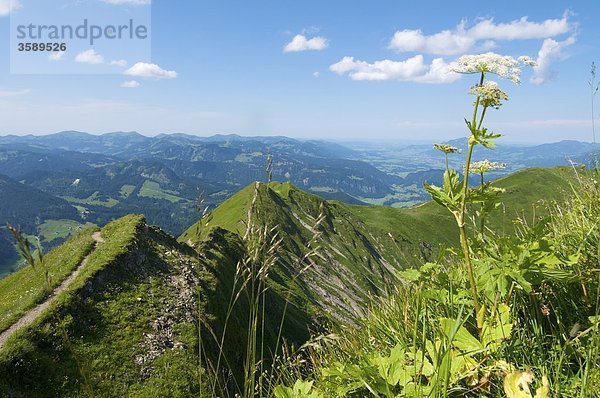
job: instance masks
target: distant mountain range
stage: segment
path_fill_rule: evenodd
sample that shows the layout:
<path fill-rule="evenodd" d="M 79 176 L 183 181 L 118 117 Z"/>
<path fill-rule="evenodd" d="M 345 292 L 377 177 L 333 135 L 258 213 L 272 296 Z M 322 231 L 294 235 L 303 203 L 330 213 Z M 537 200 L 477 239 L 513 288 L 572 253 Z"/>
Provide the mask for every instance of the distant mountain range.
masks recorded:
<path fill-rule="evenodd" d="M 440 183 L 443 156 L 429 145 L 403 146 L 372 143 L 347 146 L 331 142 L 310 140 L 305 141 L 282 137 L 243 137 L 236 135 L 220 135 L 201 137 L 183 134 L 165 134 L 149 137 L 133 132 L 120 132 L 97 135 L 71 131 L 43 136 L 0 136 L 0 198 L 3 204 L 0 214 L 0 226 L 8 223 L 21 225 L 28 234 L 40 236 L 47 248 L 58 244 L 85 223 L 104 225 L 111 220 L 132 213 L 145 214 L 149 223 L 155 224 L 176 235 L 184 231 L 197 216 L 199 195 L 204 197 L 203 206 L 215 207 L 250 183 L 267 179 L 267 157 L 273 157 L 273 180 L 289 183 L 330 200 L 337 200 L 352 204 L 375 204 L 406 206 L 422 202 L 428 198 L 422 188 L 424 182 Z M 600 146 L 573 141 L 564 141 L 557 143 L 526 147 L 500 146 L 494 151 L 477 152 L 488 158 L 508 163 L 507 170 L 498 176 L 526 167 L 568 164 L 570 160 L 583 163 L 599 150 Z M 16 255 L 5 230 L 0 229 L 0 275 L 14 265 Z M 467 144 L 464 139 L 449 142 L 461 148 Z M 460 156 L 451 159 L 456 168 L 461 168 Z"/>
<path fill-rule="evenodd" d="M 21 225 L 29 235 L 42 235 L 43 242 L 56 244 L 68 237 L 61 225 L 68 224 L 72 230 L 87 222 L 103 225 L 111 220 L 130 213 L 145 213 L 149 221 L 174 234 L 182 233 L 197 216 L 197 199 L 202 193 L 205 205 L 214 207 L 251 182 L 266 179 L 267 156 L 273 156 L 273 180 L 291 182 L 305 189 L 320 192 L 327 198 L 363 203 L 353 197 L 380 197 L 392 194 L 394 185 L 402 180 L 398 177 L 384 173 L 368 163 L 353 159 L 355 152 L 338 144 L 316 141 L 301 141 L 283 137 L 242 137 L 235 135 L 221 135 L 205 138 L 182 134 L 148 137 L 135 133 L 111 133 L 99 136 L 70 131 L 44 136 L 0 136 L 0 173 L 5 184 L 0 187 L 0 195 L 6 198 L 0 217 L 0 226 L 8 222 Z M 14 263 L 15 253 L 7 242 L 6 231 L 0 231 L 0 274 Z M 43 204 L 60 203 L 63 210 L 48 214 Z M 33 205 L 21 197 L 33 199 Z"/>
<path fill-rule="evenodd" d="M 136 133 L 111 133 L 99 136 L 76 132 L 63 132 L 46 136 L 10 136 L 0 137 L 0 172 L 19 179 L 26 171 L 37 170 L 57 171 L 68 170 L 75 171 L 135 160 L 147 163 L 160 163 L 170 168 L 182 177 L 196 178 L 205 183 L 214 184 L 220 188 L 236 187 L 235 191 L 253 181 L 265 179 L 267 156 L 272 155 L 274 159 L 273 175 L 274 179 L 289 181 L 306 189 L 325 187 L 333 187 L 348 194 L 375 197 L 391 192 L 389 186 L 401 181 L 384 173 L 367 163 L 351 159 L 355 152 L 338 144 L 321 141 L 301 141 L 283 137 L 242 137 L 235 135 L 219 135 L 206 138 L 182 134 L 162 135 L 155 137 L 146 137 Z"/>
<path fill-rule="evenodd" d="M 527 167 L 549 167 L 559 165 L 569 165 L 573 163 L 585 164 L 600 156 L 600 144 L 596 144 L 571 140 L 535 145 L 523 145 L 505 144 L 500 140 L 495 149 L 478 148 L 474 154 L 474 161 L 486 159 L 507 164 L 505 169 L 501 174 L 508 174 Z M 405 145 L 390 143 L 372 142 L 348 144 L 350 148 L 359 155 L 356 157 L 367 161 L 386 172 L 403 176 L 413 173 L 435 169 L 444 169 L 444 157 L 431 144 L 423 145 Z M 445 142 L 458 148 L 464 153 L 468 147 L 466 137 Z M 450 164 L 460 170 L 464 165 L 464 157 L 459 155 L 450 155 Z"/>

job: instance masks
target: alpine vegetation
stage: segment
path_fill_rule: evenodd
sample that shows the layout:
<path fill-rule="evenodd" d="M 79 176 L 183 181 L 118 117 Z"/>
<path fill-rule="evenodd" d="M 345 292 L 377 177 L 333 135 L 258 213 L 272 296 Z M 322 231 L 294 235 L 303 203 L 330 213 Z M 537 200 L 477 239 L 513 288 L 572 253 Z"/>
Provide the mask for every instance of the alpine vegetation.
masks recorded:
<path fill-rule="evenodd" d="M 301 364 L 290 367 L 288 382 L 277 387 L 274 392 L 276 397 L 505 397 L 509 398 L 586 397 L 597 396 L 600 385 L 600 276 L 598 272 L 600 257 L 600 210 L 598 170 L 572 169 L 577 178 L 572 185 L 573 197 L 564 204 L 548 203 L 549 215 L 516 218 L 514 232 L 508 234 L 487 225 L 488 217 L 499 217 L 505 190 L 484 180 L 485 173 L 505 167 L 502 163 L 486 161 L 472 162 L 475 147 L 493 148 L 500 135 L 487 129 L 484 124 L 489 108 L 499 109 L 509 96 L 496 83 L 486 80 L 491 73 L 518 83 L 521 65 L 532 66 L 532 61 L 525 57 L 517 59 L 490 53 L 459 58 L 455 72 L 477 75 L 478 81 L 469 92 L 475 96 L 472 116 L 465 120 L 469 135 L 463 174 L 446 166 L 442 186 L 425 185 L 434 201 L 452 215 L 459 236 L 460 254 L 451 248 L 440 253 L 437 259 L 398 273 L 399 281 L 388 296 L 374 300 L 367 315 L 357 320 L 354 327 L 332 327 L 332 333 L 318 337 L 289 359 Z M 449 145 L 435 144 L 446 157 L 457 154 L 458 149 Z M 469 174 L 480 175 L 480 184 L 471 185 Z"/>

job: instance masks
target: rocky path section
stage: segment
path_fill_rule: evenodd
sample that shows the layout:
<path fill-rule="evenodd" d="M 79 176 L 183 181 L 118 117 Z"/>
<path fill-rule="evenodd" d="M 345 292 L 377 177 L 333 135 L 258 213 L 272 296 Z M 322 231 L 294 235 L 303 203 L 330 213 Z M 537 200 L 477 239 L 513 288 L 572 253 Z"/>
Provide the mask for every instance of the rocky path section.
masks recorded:
<path fill-rule="evenodd" d="M 94 252 L 95 248 L 82 260 L 82 261 L 79 265 L 53 292 L 44 302 L 31 309 L 9 328 L 0 334 L 0 349 L 2 349 L 9 338 L 19 330 L 32 324 L 45 310 L 49 308 L 59 294 L 66 290 L 80 273 L 86 265 L 91 254 Z M 98 231 L 93 234 L 92 237 L 95 242 L 95 246 L 105 242 Z"/>

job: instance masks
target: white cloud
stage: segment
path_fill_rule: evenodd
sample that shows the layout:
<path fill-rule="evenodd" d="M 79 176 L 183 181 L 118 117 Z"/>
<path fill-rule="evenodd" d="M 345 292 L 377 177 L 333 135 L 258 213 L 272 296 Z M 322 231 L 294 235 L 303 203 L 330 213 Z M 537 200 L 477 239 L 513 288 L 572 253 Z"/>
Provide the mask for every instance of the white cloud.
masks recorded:
<path fill-rule="evenodd" d="M 151 0 L 100 0 L 103 2 L 111 4 L 120 5 L 124 4 L 127 5 L 147 5 L 151 4 Z"/>
<path fill-rule="evenodd" d="M 534 84 L 542 84 L 553 78 L 556 75 L 551 66 L 553 61 L 566 58 L 564 51 L 565 48 L 575 43 L 576 38 L 574 35 L 562 41 L 557 41 L 553 39 L 545 39 L 536 59 L 537 65 L 534 69 L 534 73 L 530 80 Z"/>
<path fill-rule="evenodd" d="M 396 32 L 390 42 L 389 48 L 401 52 L 423 52 L 432 54 L 447 55 L 453 55 L 467 52 L 474 47 L 476 40 L 467 35 L 462 24 L 457 27 L 457 30 L 453 31 L 445 30 L 430 36 L 424 36 L 421 30 L 405 30 Z"/>
<path fill-rule="evenodd" d="M 541 22 L 530 22 L 526 16 L 508 23 L 503 23 L 495 24 L 493 19 L 485 19 L 481 21 L 468 31 L 470 36 L 477 39 L 510 40 L 543 39 L 560 35 L 570 32 L 575 27 L 568 20 L 568 12 L 560 19 L 548 19 Z"/>
<path fill-rule="evenodd" d="M 298 52 L 312 50 L 323 50 L 328 47 L 328 40 L 323 37 L 319 36 L 314 37 L 308 40 L 307 37 L 301 34 L 298 34 L 287 44 L 284 47 L 284 52 Z"/>
<path fill-rule="evenodd" d="M 430 65 L 424 64 L 424 57 L 420 54 L 402 61 L 383 60 L 372 63 L 356 60 L 352 57 L 345 57 L 337 63 L 330 66 L 330 70 L 340 75 L 348 74 L 352 80 L 375 80 L 379 81 L 390 80 L 409 81 L 421 83 L 450 83 L 459 79 L 460 75 L 449 71 L 449 66 L 443 59 L 439 58 L 434 59 Z"/>
<path fill-rule="evenodd" d="M 483 52 L 489 51 L 498 45 L 496 42 L 520 40 L 544 40 L 537 61 L 539 65 L 534 70 L 533 83 L 540 84 L 552 76 L 551 63 L 558 59 L 564 58 L 563 50 L 576 41 L 577 24 L 570 21 L 571 12 L 566 11 L 561 18 L 544 20 L 539 22 L 531 21 L 526 16 L 506 23 L 496 23 L 493 18 L 481 19 L 469 27 L 464 19 L 452 30 L 444 30 L 431 35 L 425 35 L 420 29 L 412 30 L 408 29 L 396 31 L 387 48 L 401 52 L 415 52 L 419 54 L 402 61 L 397 61 L 386 59 L 372 63 L 356 60 L 352 57 L 345 57 L 339 62 L 330 66 L 330 70 L 341 75 L 348 74 L 352 80 L 394 80 L 424 83 L 449 83 L 457 80 L 461 77 L 449 71 L 449 64 L 442 58 L 435 58 L 429 63 L 425 62 L 423 54 L 430 54 L 451 56 L 464 54 L 476 51 Z M 570 34 L 568 38 L 561 41 L 555 37 Z"/>
<path fill-rule="evenodd" d="M 63 59 L 66 52 L 64 51 L 59 51 L 57 52 L 53 52 L 48 56 L 49 60 L 54 61 L 60 61 Z"/>
<path fill-rule="evenodd" d="M 458 76 L 458 74 L 450 71 L 451 64 L 447 64 L 442 58 L 434 58 L 430 64 L 426 74 L 414 80 L 415 82 L 439 84 L 444 83 L 451 83 L 460 79 L 461 76 Z"/>
<path fill-rule="evenodd" d="M 126 88 L 136 88 L 140 86 L 140 84 L 138 81 L 134 80 L 129 80 L 131 81 L 126 81 L 121 84 L 121 87 Z"/>
<path fill-rule="evenodd" d="M 312 77 L 319 78 L 321 74 L 319 71 L 315 71 L 312 75 L 314 76 Z"/>
<path fill-rule="evenodd" d="M 75 61 L 79 63 L 96 64 L 100 64 L 104 63 L 104 57 L 98 53 L 93 49 L 90 49 L 80 53 L 76 56 Z"/>
<path fill-rule="evenodd" d="M 507 41 L 551 38 L 574 31 L 576 25 L 567 20 L 570 14 L 566 12 L 561 19 L 548 19 L 541 22 L 532 22 L 525 17 L 506 23 L 495 23 L 493 19 L 483 19 L 470 28 L 466 28 L 466 21 L 461 21 L 454 30 L 446 30 L 430 35 L 424 35 L 420 29 L 396 31 L 389 44 L 389 48 L 401 52 L 421 52 L 440 55 L 456 55 L 475 50 L 489 50 L 496 45 L 495 41 Z"/>
<path fill-rule="evenodd" d="M 30 93 L 30 91 L 29 89 L 25 89 L 23 90 L 12 91 L 4 90 L 0 90 L 0 96 L 1 98 L 10 97 L 21 96 Z"/>
<path fill-rule="evenodd" d="M 128 64 L 126 60 L 114 60 L 110 62 L 110 65 L 122 67 L 126 67 Z"/>
<path fill-rule="evenodd" d="M 0 16 L 6 16 L 10 14 L 13 11 L 21 7 L 20 1 L 16 0 L 0 0 Z"/>
<path fill-rule="evenodd" d="M 177 72 L 165 70 L 161 68 L 157 65 L 148 63 L 138 62 L 130 68 L 124 72 L 125 75 L 138 77 L 160 79 L 173 79 L 177 78 Z"/>

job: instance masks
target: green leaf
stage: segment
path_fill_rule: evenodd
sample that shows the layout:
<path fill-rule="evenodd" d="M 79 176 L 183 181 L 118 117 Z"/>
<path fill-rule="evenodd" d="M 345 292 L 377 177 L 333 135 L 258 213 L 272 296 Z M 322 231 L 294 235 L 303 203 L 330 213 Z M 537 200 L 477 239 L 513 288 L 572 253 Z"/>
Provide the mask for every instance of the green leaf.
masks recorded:
<path fill-rule="evenodd" d="M 309 382 L 298 379 L 294 384 L 293 388 L 286 387 L 281 385 L 276 387 L 273 392 L 276 398 L 322 398 L 322 394 L 315 392 L 311 392 L 314 382 L 312 381 Z"/>
<path fill-rule="evenodd" d="M 498 349 L 502 341 L 509 338 L 511 334 L 513 326 L 510 317 L 510 308 L 505 304 L 499 304 L 497 312 L 497 317 L 487 320 L 483 323 L 482 334 L 481 333 L 483 345 L 488 348 L 493 352 Z"/>
<path fill-rule="evenodd" d="M 469 353 L 481 351 L 484 348 L 479 340 L 472 335 L 464 326 L 458 326 L 456 320 L 447 318 L 442 318 L 441 321 L 442 329 L 451 344 L 455 346 L 464 353 Z"/>
<path fill-rule="evenodd" d="M 377 356 L 370 359 L 370 363 L 378 368 L 378 375 L 388 384 L 392 386 L 401 385 L 399 386 L 404 386 L 411 381 L 415 373 L 414 370 L 414 366 L 407 366 L 406 361 L 406 352 L 402 345 L 398 344 L 391 351 L 390 355 L 386 357 Z"/>
<path fill-rule="evenodd" d="M 411 282 L 416 282 L 420 279 L 422 275 L 420 271 L 415 269 L 409 269 L 402 271 L 398 272 L 398 274 L 401 278 Z"/>
<path fill-rule="evenodd" d="M 424 188 L 431 196 L 434 201 L 452 211 L 456 211 L 463 195 L 461 187 L 460 177 L 457 171 L 452 169 L 444 171 L 443 180 L 443 184 L 441 188 L 430 184 L 424 184 Z"/>
<path fill-rule="evenodd" d="M 305 382 L 301 380 L 297 380 L 294 385 L 293 390 L 296 395 L 308 395 L 310 392 L 312 388 L 313 383 L 312 381 L 308 382 Z"/>
<path fill-rule="evenodd" d="M 291 388 L 285 386 L 279 385 L 273 391 L 274 394 L 276 398 L 294 398 L 293 393 Z"/>
<path fill-rule="evenodd" d="M 422 350 L 417 350 L 412 357 L 414 360 L 415 375 L 420 374 L 429 377 L 433 375 L 435 371 L 434 367 L 425 354 Z"/>

